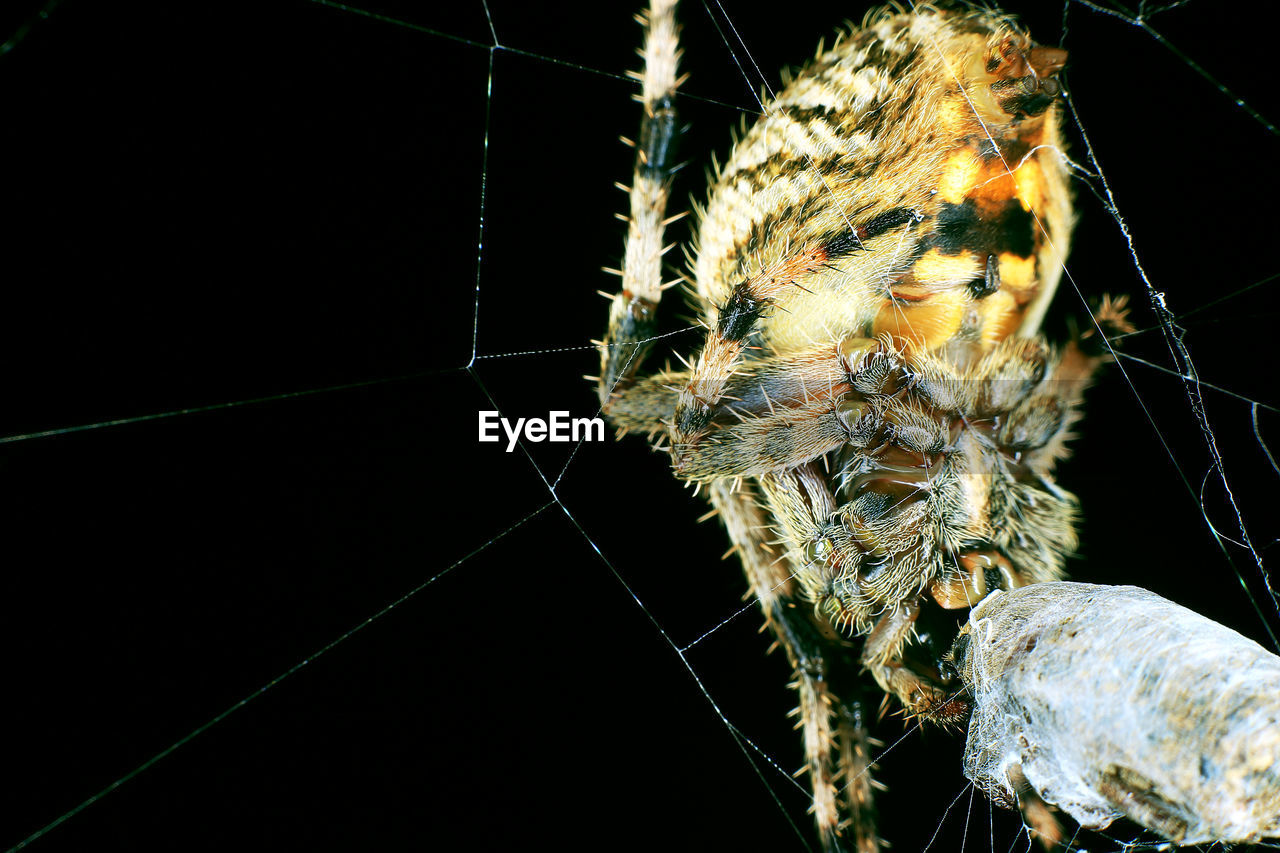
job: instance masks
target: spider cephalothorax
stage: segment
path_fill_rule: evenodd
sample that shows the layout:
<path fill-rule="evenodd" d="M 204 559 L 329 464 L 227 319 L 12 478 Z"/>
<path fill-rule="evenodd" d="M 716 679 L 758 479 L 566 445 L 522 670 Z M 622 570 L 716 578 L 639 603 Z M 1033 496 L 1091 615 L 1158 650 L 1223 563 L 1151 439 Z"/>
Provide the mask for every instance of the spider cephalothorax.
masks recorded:
<path fill-rule="evenodd" d="M 817 57 L 768 102 L 717 174 L 698 226 L 692 271 L 694 300 L 708 330 L 705 347 L 686 369 L 637 379 L 661 293 L 660 259 L 668 184 L 676 47 L 672 2 L 656 2 L 650 14 L 644 80 L 647 111 L 637 158 L 623 287 L 613 302 L 599 385 L 602 404 L 616 427 L 647 432 L 670 450 L 677 476 L 704 484 L 743 560 L 753 592 L 797 672 L 807 756 L 823 843 L 834 847 L 851 821 L 858 847 L 874 848 L 864 732 L 853 677 L 862 666 L 911 712 L 945 721 L 961 718 L 966 709 L 929 654 L 909 651 L 921 611 L 968 607 L 992 590 L 1058 578 L 1074 543 L 1075 500 L 1051 480 L 1084 386 L 1103 356 L 1083 341 L 1055 349 L 1038 337 L 1039 325 L 1057 284 L 1072 229 L 1071 195 L 1061 153 L 1056 78 L 1066 52 L 1036 45 L 1002 14 L 930 7 L 878 13 Z M 867 633 L 859 659 L 851 659 L 847 637 Z M 1123 313 L 1111 305 L 1100 320 L 1120 324 Z"/>

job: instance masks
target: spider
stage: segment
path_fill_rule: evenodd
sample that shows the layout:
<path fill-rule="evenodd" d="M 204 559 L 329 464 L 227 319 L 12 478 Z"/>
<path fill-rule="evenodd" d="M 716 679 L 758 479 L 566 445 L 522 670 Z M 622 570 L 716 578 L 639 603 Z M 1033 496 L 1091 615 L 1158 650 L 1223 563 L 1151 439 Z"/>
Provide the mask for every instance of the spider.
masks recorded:
<path fill-rule="evenodd" d="M 972 606 L 991 590 L 1057 579 L 1075 545 L 1076 500 L 1052 481 L 1087 383 L 1107 357 L 1094 332 L 1124 329 L 1124 303 L 1104 301 L 1095 328 L 1056 348 L 1037 335 L 1061 272 L 1072 230 L 1072 199 L 1062 155 L 1057 78 L 1067 53 L 1038 45 L 1002 13 L 950 6 L 878 11 L 785 82 L 715 175 L 691 252 L 691 299 L 708 332 L 701 352 L 682 369 L 641 376 L 663 291 L 662 254 L 676 138 L 678 35 L 673 0 L 655 0 L 646 14 L 641 129 L 637 142 L 621 289 L 612 299 L 597 389 L 604 412 L 619 432 L 642 432 L 670 454 L 676 475 L 703 490 L 729 535 L 766 622 L 794 670 L 814 817 L 825 849 L 878 850 L 866 715 L 858 679 L 862 669 L 909 714 L 945 724 L 963 722 L 969 710 L 943 664 L 945 614 Z"/>

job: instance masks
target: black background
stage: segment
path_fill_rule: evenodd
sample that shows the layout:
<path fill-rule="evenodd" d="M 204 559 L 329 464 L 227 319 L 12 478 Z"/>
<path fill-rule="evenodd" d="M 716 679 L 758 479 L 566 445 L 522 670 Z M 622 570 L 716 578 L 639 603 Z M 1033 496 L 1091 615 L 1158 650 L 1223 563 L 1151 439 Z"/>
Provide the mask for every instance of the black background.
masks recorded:
<path fill-rule="evenodd" d="M 489 4 L 498 52 L 481 4 L 366 3 L 399 24 L 308 1 L 129 3 L 65 0 L 0 61 L 4 156 L 3 436 L 397 377 L 397 381 L 0 444 L 0 509 L 5 523 L 3 767 L 16 788 L 0 808 L 0 845 L 14 845 L 305 660 L 299 670 L 32 844 L 31 850 L 491 849 L 553 844 L 562 849 L 801 849 L 811 836 L 804 793 L 758 759 L 760 779 L 665 638 L 682 647 L 740 610 L 743 584 L 716 525 L 693 522 L 704 508 L 640 442 L 528 446 L 533 458 L 476 441 L 477 412 L 594 414 L 591 374 L 607 304 L 593 293 L 617 284 L 599 268 L 617 265 L 630 152 L 615 141 L 638 125 L 628 80 L 640 34 L 627 3 Z M 1278 140 L 1151 37 L 1113 17 L 1071 6 L 1069 83 L 1148 273 L 1185 326 L 1203 380 L 1274 405 L 1275 289 L 1268 284 L 1193 314 L 1187 313 L 1274 273 Z M 1205 516 L 1227 536 L 1240 536 L 1217 476 L 1208 476 L 1210 456 L 1180 382 L 1130 361 L 1101 380 L 1060 481 L 1081 497 L 1085 519 L 1076 579 L 1139 583 L 1268 642 L 1236 571 L 1277 624 L 1248 551 L 1215 545 Z M 801 765 L 784 660 L 769 656 L 749 610 L 692 648 L 687 659 L 729 720 L 787 773 Z M 933 730 L 911 734 L 882 759 L 882 830 L 899 851 L 923 849 L 955 796 L 961 796 L 932 849 L 960 849 L 969 801 L 959 763 L 962 738 Z M 685 7 L 688 134 L 678 199 L 702 195 L 702 172 L 752 99 L 704 7 Z M 1277 118 L 1267 23 L 1203 0 L 1152 18 L 1152 25 L 1265 114 Z M 1252 432 L 1249 403 L 1206 389 L 1206 408 L 1256 548 L 1274 557 L 1276 476 Z M 792 3 L 767 15 L 733 2 L 727 12 L 770 80 L 863 6 Z M 1118 227 L 1084 187 L 1071 273 L 1082 294 L 1131 293 L 1141 327 L 1154 322 Z M 989 811 L 974 798 L 968 844 L 1009 846 L 1017 817 Z M 1062 4 L 1025 10 L 1041 42 L 1059 40 Z M 1129 340 L 1131 354 L 1170 364 L 1158 331 Z M 1083 312 L 1080 296 L 1064 281 L 1050 329 Z M 905 725 L 891 716 L 875 732 L 895 744 Z M 1260 410 L 1262 434 L 1280 435 L 1280 416 Z M 672 299 L 663 330 L 688 325 Z M 426 587 L 368 625 L 364 621 L 430 580 Z M 688 353 L 698 338 L 685 332 L 669 342 Z M 482 191 L 485 248 L 476 264 Z"/>

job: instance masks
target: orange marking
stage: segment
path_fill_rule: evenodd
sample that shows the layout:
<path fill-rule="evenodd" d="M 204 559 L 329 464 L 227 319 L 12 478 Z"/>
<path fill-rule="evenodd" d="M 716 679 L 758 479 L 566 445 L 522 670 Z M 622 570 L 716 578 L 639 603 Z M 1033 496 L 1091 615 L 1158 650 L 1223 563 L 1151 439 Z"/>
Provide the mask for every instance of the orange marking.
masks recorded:
<path fill-rule="evenodd" d="M 965 285 L 983 273 L 985 259 L 979 260 L 977 256 L 971 253 L 964 253 L 956 255 L 944 255 L 936 248 L 930 250 L 919 258 L 912 267 L 912 275 L 917 285 L 935 293 L 943 288 Z M 895 286 L 894 291 L 898 292 L 899 288 Z"/>
<path fill-rule="evenodd" d="M 1038 161 L 1033 157 L 1027 157 L 1024 162 L 1018 165 L 1014 173 L 1017 186 L 1017 198 L 1025 210 L 1036 211 L 1043 209 L 1044 203 L 1045 177 Z"/>
<path fill-rule="evenodd" d="M 974 304 L 982 318 L 981 337 L 984 350 L 988 350 L 1015 332 L 1021 323 L 1023 311 L 1012 294 L 1001 290 Z"/>
<path fill-rule="evenodd" d="M 968 300 L 967 295 L 962 289 L 950 289 L 936 292 L 927 300 L 910 304 L 900 304 L 887 299 L 878 312 L 873 325 L 873 334 L 888 333 L 899 346 L 929 349 L 943 344 L 956 334 L 961 325 Z"/>
<path fill-rule="evenodd" d="M 1006 252 L 998 255 L 998 267 L 1002 289 L 1008 289 L 1016 291 L 1032 291 L 1028 293 L 1018 293 L 1023 302 L 1030 299 L 1038 288 L 1037 267 L 1037 258 L 1033 256 L 1024 258 L 1015 254 Z"/>
<path fill-rule="evenodd" d="M 981 159 L 976 147 L 970 146 L 950 155 L 945 165 L 938 187 L 939 194 L 946 202 L 959 203 L 972 198 L 981 213 L 983 208 L 998 209 L 1011 199 L 1017 199 L 1025 211 L 1037 211 L 1044 208 L 1046 177 L 1036 157 L 1026 157 L 1020 161 L 1006 162 L 1005 158 Z"/>
<path fill-rule="evenodd" d="M 966 147 L 951 154 L 945 162 L 938 186 L 938 193 L 942 201 L 954 204 L 961 204 L 974 186 L 982 167 L 982 163 L 977 151 L 972 147 Z"/>

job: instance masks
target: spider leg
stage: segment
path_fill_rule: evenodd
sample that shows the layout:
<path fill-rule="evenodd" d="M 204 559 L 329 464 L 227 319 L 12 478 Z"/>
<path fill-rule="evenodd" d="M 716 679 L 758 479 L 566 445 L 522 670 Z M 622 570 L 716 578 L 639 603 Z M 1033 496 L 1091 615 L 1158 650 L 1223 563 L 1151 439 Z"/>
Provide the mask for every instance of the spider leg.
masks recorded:
<path fill-rule="evenodd" d="M 788 556 L 806 602 L 819 601 L 829 590 L 831 584 L 842 571 L 853 571 L 863 554 L 843 526 L 833 521 L 836 506 L 824 478 L 810 464 L 761 476 L 760 485 L 772 517 L 788 545 Z M 829 669 L 826 680 L 842 700 L 834 710 L 836 730 L 834 747 L 843 802 L 839 806 L 848 815 L 841 826 L 854 826 L 854 850 L 865 853 L 879 849 L 879 840 L 873 830 L 875 823 L 873 765 L 870 755 L 870 740 L 864 722 L 861 693 L 854 676 L 860 669 L 851 658 L 848 646 L 837 636 L 818 608 L 809 607 L 809 618 L 822 627 L 841 663 Z"/>
<path fill-rule="evenodd" d="M 763 359 L 717 384 L 716 406 L 706 408 L 707 416 L 696 441 L 687 440 L 690 434 L 681 425 L 681 407 L 691 388 L 704 381 L 698 373 L 706 363 L 706 352 L 679 393 L 673 430 L 675 468 L 678 477 L 699 481 L 761 475 L 807 463 L 851 441 L 851 418 L 860 419 L 865 412 L 854 389 L 862 373 L 850 370 L 851 364 L 861 364 L 864 350 L 876 348 L 876 342 L 858 338 L 822 346 L 796 354 Z M 717 346 L 713 340 L 708 343 L 708 351 Z"/>
<path fill-rule="evenodd" d="M 846 528 L 835 517 L 835 503 L 827 484 L 811 464 L 773 472 L 760 478 L 760 488 L 775 528 L 786 544 L 797 582 L 808 602 L 822 602 L 832 591 L 833 586 L 843 577 L 855 576 L 862 560 L 861 551 Z"/>
<path fill-rule="evenodd" d="M 684 382 L 688 375 L 687 371 L 665 372 L 638 379 L 617 391 L 605 408 L 605 414 L 614 427 L 623 432 L 636 431 L 652 436 L 666 432 L 678 393 L 676 387 Z"/>
<path fill-rule="evenodd" d="M 786 655 L 794 673 L 806 765 L 813 792 L 813 813 L 825 851 L 855 850 L 859 853 L 875 853 L 881 846 L 875 831 L 871 766 L 861 707 L 853 691 L 839 697 L 833 690 L 832 679 L 858 670 L 851 654 L 839 637 L 818 619 L 802 597 L 796 580 L 763 540 L 762 533 L 770 527 L 765 512 L 743 488 L 735 492 L 727 481 L 712 482 L 708 497 L 716 507 L 741 558 L 751 591 L 760 603 L 767 626 Z"/>
<path fill-rule="evenodd" d="M 811 461 L 847 442 L 848 434 L 841 420 L 837 406 L 838 400 L 818 399 L 803 405 L 760 416 L 748 416 L 740 423 L 717 430 L 685 457 L 677 474 L 683 478 L 704 481 L 764 474 L 770 471 Z"/>
<path fill-rule="evenodd" d="M 783 259 L 760 270 L 736 286 L 728 300 L 718 311 L 716 328 L 711 331 L 689 379 L 679 394 L 672 429 L 677 470 L 681 469 L 687 455 L 695 452 L 698 444 L 711 430 L 713 411 L 726 393 L 726 389 L 741 364 L 744 351 L 757 323 L 767 310 L 801 288 L 800 282 L 826 266 L 834 251 L 823 245 L 806 245 Z"/>
<path fill-rule="evenodd" d="M 920 612 L 921 603 L 918 596 L 907 600 L 884 613 L 868 636 L 863 648 L 862 662 L 885 692 L 896 696 L 911 714 L 941 721 L 963 718 L 966 708 L 962 702 L 948 701 L 948 694 L 944 687 L 928 675 L 920 673 L 902 660 L 902 648 L 910 635 Z"/>
<path fill-rule="evenodd" d="M 906 385 L 916 382 L 925 391 L 951 377 L 917 378 L 888 341 L 851 337 L 795 355 L 752 362 L 749 372 L 739 372 L 722 383 L 716 407 L 709 407 L 698 440 L 681 444 L 681 404 L 678 400 L 673 430 L 676 476 L 697 481 L 754 476 L 802 465 L 848 443 L 871 451 L 885 443 L 885 419 L 891 399 L 906 391 Z M 680 401 L 697 382 L 702 362 L 692 371 L 688 385 L 680 393 Z M 727 422 L 726 413 L 736 415 L 737 423 Z"/>
<path fill-rule="evenodd" d="M 1152 829 L 1181 846 L 1189 828 L 1188 820 L 1194 820 L 1185 807 L 1169 801 L 1162 796 L 1154 783 L 1134 769 L 1111 763 L 1103 772 L 1097 784 L 1097 790 L 1118 809 L 1137 822 Z M 1048 844 L 1060 841 L 1038 825 L 1032 824 Z M 1027 814 L 1023 793 L 1021 787 L 1018 791 L 1020 808 Z M 1026 783 L 1025 774 L 1021 782 Z"/>
<path fill-rule="evenodd" d="M 601 370 L 597 392 L 606 411 L 618 389 L 629 385 L 650 349 L 656 326 L 656 312 L 664 287 L 662 280 L 663 241 L 671 179 L 677 165 L 672 159 L 678 133 L 674 95 L 683 78 L 675 76 L 679 58 L 678 29 L 674 14 L 676 0 L 651 0 L 649 11 L 640 18 L 646 29 L 643 72 L 631 75 L 641 80 L 644 87 L 639 98 L 644 106 L 632 183 L 629 189 L 630 209 L 620 291 L 612 298 L 607 332 L 601 351 Z"/>
<path fill-rule="evenodd" d="M 883 787 L 872 778 L 872 771 L 878 769 L 871 756 L 871 747 L 878 744 L 868 734 L 865 722 L 863 702 L 858 689 L 850 685 L 847 689 L 842 681 L 838 688 L 845 701 L 840 705 L 837 735 L 839 772 L 838 779 L 842 782 L 845 805 L 849 815 L 848 822 L 854 830 L 854 849 L 859 853 L 876 853 L 882 845 L 874 830 L 876 821 L 874 790 Z"/>
<path fill-rule="evenodd" d="M 848 390 L 846 371 L 831 344 L 785 356 L 776 356 L 751 362 L 750 369 L 735 374 L 729 381 L 712 418 L 718 423 L 739 423 L 746 417 L 762 415 L 824 396 L 829 397 Z M 692 379 L 692 371 L 666 371 L 636 380 L 616 392 L 606 413 L 616 428 L 653 434 L 668 429 L 681 391 Z"/>
<path fill-rule="evenodd" d="M 1052 808 L 1038 794 L 1028 780 L 1020 764 L 1015 762 L 1007 769 L 1008 776 L 1017 796 L 1017 808 L 1021 811 L 1025 824 L 1040 842 L 1046 851 L 1053 851 L 1063 846 L 1064 833 L 1062 825 L 1055 816 Z"/>

